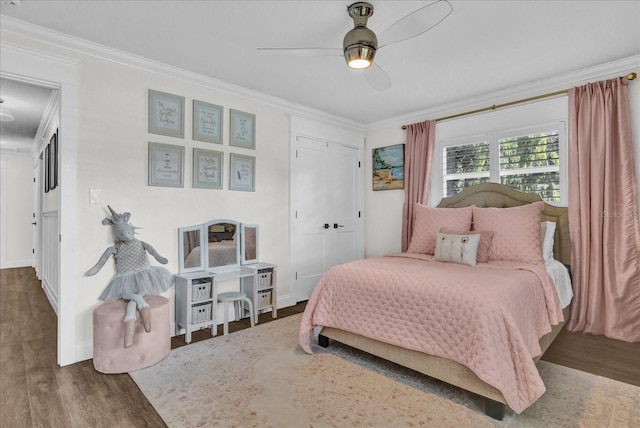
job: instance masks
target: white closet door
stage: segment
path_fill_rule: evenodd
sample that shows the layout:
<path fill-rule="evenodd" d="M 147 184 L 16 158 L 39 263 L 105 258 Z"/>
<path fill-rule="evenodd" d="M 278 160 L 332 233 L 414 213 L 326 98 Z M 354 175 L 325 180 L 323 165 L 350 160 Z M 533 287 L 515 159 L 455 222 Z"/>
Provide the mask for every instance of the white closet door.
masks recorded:
<path fill-rule="evenodd" d="M 301 136 L 296 136 L 293 142 L 295 148 L 292 163 L 291 193 L 294 218 L 292 224 L 292 259 L 294 274 L 292 292 L 297 302 L 308 299 L 316 284 L 325 271 L 334 265 L 347 262 L 361 257 L 362 237 L 359 184 L 359 150 L 355 148 Z"/>
<path fill-rule="evenodd" d="M 359 210 L 359 180 L 358 153 L 357 149 L 336 144 L 329 144 L 326 170 L 329 174 L 327 193 L 328 193 L 328 211 L 326 215 L 330 222 L 329 237 L 329 250 L 326 254 L 327 264 L 327 269 L 335 265 L 345 263 L 359 258 L 360 240 L 358 233 L 361 214 Z"/>

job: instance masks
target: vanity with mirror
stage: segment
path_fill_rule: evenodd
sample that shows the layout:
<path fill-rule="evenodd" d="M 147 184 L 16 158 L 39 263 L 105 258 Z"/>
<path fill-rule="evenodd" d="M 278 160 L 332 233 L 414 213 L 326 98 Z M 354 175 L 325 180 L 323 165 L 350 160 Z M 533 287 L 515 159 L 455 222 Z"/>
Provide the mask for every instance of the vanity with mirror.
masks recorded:
<path fill-rule="evenodd" d="M 176 336 L 183 328 L 186 332 L 186 342 L 191 343 L 191 332 L 206 328 L 211 328 L 212 335 L 216 335 L 217 296 L 220 283 L 225 281 L 238 280 L 240 290 L 252 301 L 256 324 L 259 313 L 270 310 L 274 319 L 277 315 L 276 298 L 276 265 L 259 261 L 259 226 L 255 224 L 247 224 L 228 219 L 217 219 L 202 224 L 178 228 L 179 260 L 179 272 L 176 276 Z M 248 307 L 243 307 L 240 316 L 248 315 Z"/>

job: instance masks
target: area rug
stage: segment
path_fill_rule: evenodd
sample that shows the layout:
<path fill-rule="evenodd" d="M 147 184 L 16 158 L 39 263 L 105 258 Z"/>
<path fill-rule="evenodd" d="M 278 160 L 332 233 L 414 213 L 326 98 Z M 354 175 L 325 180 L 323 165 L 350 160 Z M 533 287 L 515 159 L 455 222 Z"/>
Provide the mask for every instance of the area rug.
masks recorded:
<path fill-rule="evenodd" d="M 151 367 L 129 373 L 169 427 L 412 427 L 640 427 L 640 388 L 542 361 L 538 365 L 548 391 L 535 403 L 519 415 L 508 410 L 503 422 L 484 416 L 482 399 L 475 395 L 334 342 L 327 349 L 314 346 L 314 355 L 305 354 L 297 344 L 300 314 L 172 350 L 166 359 Z"/>

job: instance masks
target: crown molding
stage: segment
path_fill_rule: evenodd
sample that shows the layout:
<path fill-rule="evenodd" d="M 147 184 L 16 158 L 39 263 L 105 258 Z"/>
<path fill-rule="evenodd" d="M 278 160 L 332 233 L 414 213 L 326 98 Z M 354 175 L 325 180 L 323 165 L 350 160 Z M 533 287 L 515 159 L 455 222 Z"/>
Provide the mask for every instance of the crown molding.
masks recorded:
<path fill-rule="evenodd" d="M 431 118 L 443 117 L 469 110 L 474 110 L 496 104 L 500 104 L 582 85 L 594 80 L 610 78 L 638 70 L 640 66 L 640 54 L 578 70 L 472 97 L 435 107 L 418 111 L 368 124 L 352 121 L 317 109 L 236 85 L 152 60 L 64 34 L 9 17 L 0 14 L 0 23 L 3 32 L 118 64 L 127 67 L 164 76 L 179 81 L 220 91 L 235 96 L 262 103 L 285 110 L 289 114 L 319 119 L 348 127 L 360 132 L 386 127 L 418 122 Z M 52 57 L 60 61 L 66 58 L 39 52 L 41 56 Z M 67 58 L 68 63 L 79 64 L 75 60 Z M 32 53 L 37 52 L 32 49 L 23 49 Z"/>
<path fill-rule="evenodd" d="M 365 127 L 367 131 L 396 125 L 400 129 L 400 125 L 419 122 L 429 119 L 434 119 L 490 106 L 514 101 L 553 92 L 565 90 L 597 80 L 615 78 L 640 69 L 640 55 L 635 55 L 598 65 L 538 80 L 473 97 L 428 109 L 418 111 L 370 124 Z"/>
<path fill-rule="evenodd" d="M 364 132 L 364 125 L 311 107 L 236 85 L 143 57 L 95 43 L 9 17 L 0 14 L 0 26 L 3 32 L 99 59 L 142 71 L 156 74 L 186 83 L 204 87 L 265 104 L 282 109 L 291 114 L 304 114 L 336 123 Z"/>

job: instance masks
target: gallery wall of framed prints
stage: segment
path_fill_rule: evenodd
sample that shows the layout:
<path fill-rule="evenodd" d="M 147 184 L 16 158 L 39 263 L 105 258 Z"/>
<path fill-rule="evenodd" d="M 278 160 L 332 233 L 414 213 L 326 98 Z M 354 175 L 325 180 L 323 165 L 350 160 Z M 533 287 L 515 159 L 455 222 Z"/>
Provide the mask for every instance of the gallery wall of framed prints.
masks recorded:
<path fill-rule="evenodd" d="M 191 185 L 194 189 L 225 189 L 225 157 L 228 157 L 228 190 L 255 192 L 256 176 L 256 156 L 247 155 L 246 150 L 256 150 L 256 114 L 230 108 L 227 116 L 223 106 L 203 100 L 194 99 L 188 104 L 185 97 L 160 91 L 148 89 L 148 133 L 163 136 L 148 142 L 148 186 L 185 187 L 185 175 L 191 175 Z M 188 144 L 189 138 L 185 134 L 185 117 L 188 121 L 188 114 L 185 110 L 191 104 L 191 139 L 193 144 Z M 169 137 L 186 140 L 183 144 L 165 143 L 160 140 Z M 191 145 L 192 162 L 186 162 L 185 156 L 187 145 Z M 203 147 L 201 142 L 223 146 L 218 150 L 213 150 Z M 228 150 L 224 150 L 224 128 L 228 129 Z M 228 128 L 224 126 L 225 116 L 229 118 Z M 185 168 L 191 168 L 191 174 L 186 174 Z"/>

